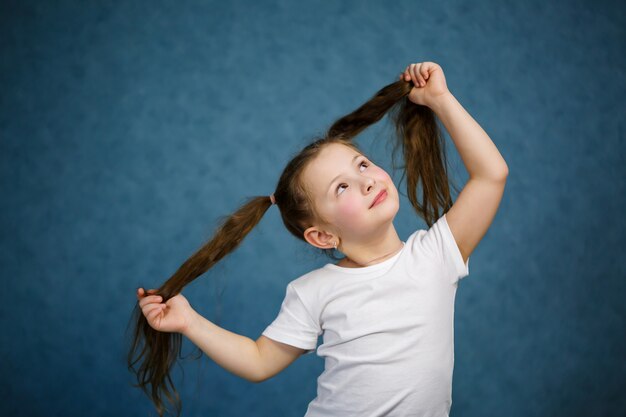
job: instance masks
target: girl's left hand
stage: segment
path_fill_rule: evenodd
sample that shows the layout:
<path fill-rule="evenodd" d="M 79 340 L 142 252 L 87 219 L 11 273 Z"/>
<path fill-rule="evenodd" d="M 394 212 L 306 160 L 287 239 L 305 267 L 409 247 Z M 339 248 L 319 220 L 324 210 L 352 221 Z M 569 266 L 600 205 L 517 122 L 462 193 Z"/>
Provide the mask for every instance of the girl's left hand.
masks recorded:
<path fill-rule="evenodd" d="M 431 107 L 440 98 L 449 92 L 443 71 L 439 65 L 433 62 L 422 62 L 408 65 L 404 72 L 400 74 L 400 80 L 412 81 L 414 86 L 408 96 L 409 100 L 414 103 Z"/>

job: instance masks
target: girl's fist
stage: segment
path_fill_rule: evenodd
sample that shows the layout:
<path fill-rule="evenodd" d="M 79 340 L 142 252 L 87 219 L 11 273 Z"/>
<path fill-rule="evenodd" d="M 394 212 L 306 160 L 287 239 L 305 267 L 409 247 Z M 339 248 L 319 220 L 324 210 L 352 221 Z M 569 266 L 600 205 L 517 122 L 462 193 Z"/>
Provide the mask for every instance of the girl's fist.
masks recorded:
<path fill-rule="evenodd" d="M 414 86 L 408 96 L 409 100 L 414 103 L 431 107 L 440 98 L 449 92 L 446 83 L 444 74 L 442 68 L 437 64 L 433 62 L 423 62 L 419 63 L 414 63 L 407 66 L 404 72 L 400 74 L 400 79 L 408 82 L 412 81 Z"/>
<path fill-rule="evenodd" d="M 140 307 L 150 326 L 158 331 L 167 332 L 176 332 L 183 333 L 189 326 L 194 316 L 195 312 L 191 307 L 188 301 L 181 293 L 169 299 L 166 303 L 162 303 L 162 297 L 156 294 L 156 289 L 148 290 L 147 294 L 142 287 L 137 290 L 137 296 Z"/>

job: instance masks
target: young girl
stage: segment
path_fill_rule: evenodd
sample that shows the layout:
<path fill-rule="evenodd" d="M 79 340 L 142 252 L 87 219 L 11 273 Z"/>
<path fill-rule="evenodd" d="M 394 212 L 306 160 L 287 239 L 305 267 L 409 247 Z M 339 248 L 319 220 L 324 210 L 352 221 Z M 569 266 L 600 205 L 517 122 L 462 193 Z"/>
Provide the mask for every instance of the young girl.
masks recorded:
<path fill-rule="evenodd" d="M 214 237 L 185 262 L 158 290 L 137 290 L 136 329 L 128 360 L 129 368 L 136 372 L 140 387 L 148 394 L 147 385 L 151 383 L 150 395 L 160 415 L 164 412 L 162 393 L 180 410 L 180 401 L 169 375 L 184 335 L 223 368 L 251 382 L 260 382 L 275 376 L 303 354 L 316 350 L 318 336 L 324 335 L 316 354 L 325 358 L 325 370 L 318 379 L 317 396 L 309 405 L 305 416 L 447 416 L 451 406 L 451 392 L 454 357 L 453 338 L 454 299 L 459 280 L 469 274 L 469 257 L 491 224 L 504 191 L 509 168 L 491 140 L 448 90 L 442 68 L 434 62 L 411 63 L 395 82 L 385 87 L 357 110 L 336 121 L 325 136 L 308 145 L 287 164 L 272 195 L 253 197 L 220 225 Z M 273 203 L 279 208 L 285 226 L 293 235 L 334 258 L 334 249 L 346 255 L 337 263 L 328 263 L 288 283 L 279 314 L 256 341 L 223 329 L 196 313 L 180 291 L 238 246 Z M 403 150 L 409 202 L 428 225 L 428 230 L 417 230 L 403 242 L 392 224 L 399 207 L 399 194 L 389 175 L 359 150 L 352 139 L 389 112 L 396 125 L 398 144 Z M 446 171 L 445 148 L 435 115 L 444 123 L 469 173 L 469 179 L 452 206 Z M 422 182 L 422 205 L 417 201 L 417 183 Z M 137 371 L 132 366 L 143 358 L 143 362 Z"/>

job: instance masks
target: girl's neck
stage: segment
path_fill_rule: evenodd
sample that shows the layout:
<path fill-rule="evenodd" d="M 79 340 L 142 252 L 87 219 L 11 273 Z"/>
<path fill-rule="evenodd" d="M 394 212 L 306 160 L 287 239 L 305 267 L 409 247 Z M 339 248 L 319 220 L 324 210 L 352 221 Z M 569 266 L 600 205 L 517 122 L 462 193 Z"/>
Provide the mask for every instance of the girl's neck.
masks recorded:
<path fill-rule="evenodd" d="M 389 253 L 371 260 L 364 264 L 360 264 L 352 260 L 347 256 L 343 259 L 336 265 L 349 268 L 360 268 L 370 266 L 384 261 L 392 257 L 398 253 L 404 247 L 404 243 L 400 241 L 400 246 Z"/>

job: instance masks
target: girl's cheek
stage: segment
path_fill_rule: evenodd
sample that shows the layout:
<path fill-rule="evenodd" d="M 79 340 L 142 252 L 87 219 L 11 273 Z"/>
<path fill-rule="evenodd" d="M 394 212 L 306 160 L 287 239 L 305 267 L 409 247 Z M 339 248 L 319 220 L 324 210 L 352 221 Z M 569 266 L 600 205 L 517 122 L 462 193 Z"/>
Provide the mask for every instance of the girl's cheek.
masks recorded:
<path fill-rule="evenodd" d="M 342 218 L 349 221 L 352 217 L 353 218 L 359 213 L 360 207 L 358 203 L 355 198 L 346 198 L 342 203 L 339 207 L 339 211 Z M 350 197 L 349 195 L 344 197 Z"/>
<path fill-rule="evenodd" d="M 382 168 L 378 168 L 378 173 L 380 177 L 381 178 L 387 181 L 390 181 L 391 179 L 391 178 L 387 172 L 383 169 Z"/>

